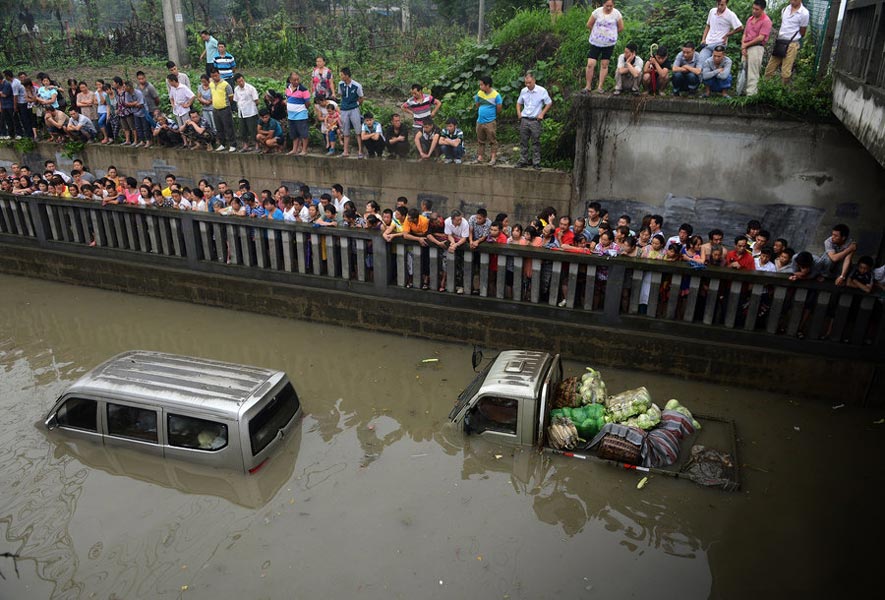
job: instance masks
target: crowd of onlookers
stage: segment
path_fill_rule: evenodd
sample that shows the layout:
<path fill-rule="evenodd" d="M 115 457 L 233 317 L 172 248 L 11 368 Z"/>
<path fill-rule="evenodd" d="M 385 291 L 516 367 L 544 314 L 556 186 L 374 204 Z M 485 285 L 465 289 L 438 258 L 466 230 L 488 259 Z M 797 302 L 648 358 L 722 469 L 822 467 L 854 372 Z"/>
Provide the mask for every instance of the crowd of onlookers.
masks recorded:
<path fill-rule="evenodd" d="M 139 147 L 162 146 L 212 150 L 218 152 L 285 152 L 291 155 L 307 155 L 312 124 L 322 137 L 322 154 L 350 156 L 354 138 L 357 157 L 417 158 L 459 164 L 466 158 L 464 133 L 455 118 L 439 119 L 441 101 L 416 83 L 389 123 L 379 123 L 373 114 L 363 111 L 364 91 L 347 66 L 334 74 L 320 55 L 309 73 L 290 72 L 285 89 L 259 92 L 238 69 L 232 50 L 207 31 L 202 31 L 204 73 L 189 75 L 169 60 L 164 81 L 154 85 L 141 70 L 132 81 L 118 76 L 93 82 L 69 78 L 65 85 L 42 72 L 32 75 L 5 70 L 0 85 L 0 139 L 31 137 Z M 711 9 L 699 44 L 687 40 L 673 59 L 666 48 L 655 44 L 644 61 L 635 43 L 628 43 L 616 61 L 614 93 L 664 94 L 671 85 L 673 94 L 729 95 L 734 69 L 726 51 L 729 40 L 741 34 L 742 69 L 748 95 L 756 94 L 764 52 L 773 28 L 763 0 L 755 0 L 745 25 L 727 6 L 727 0 L 721 0 Z M 586 22 L 590 31 L 585 92 L 603 92 L 613 50 L 625 23 L 613 0 L 605 0 Z M 540 138 L 544 119 L 553 104 L 549 94 L 529 71 L 516 102 L 521 154 L 516 166 L 541 168 Z M 765 74 L 772 77 L 779 70 L 784 83 L 789 83 L 796 57 L 808 30 L 809 13 L 799 0 L 792 0 L 781 10 L 781 23 Z M 477 161 L 495 165 L 498 159 L 497 122 L 504 102 L 488 75 L 480 75 L 475 96 Z"/>
<path fill-rule="evenodd" d="M 666 47 L 654 43 L 644 61 L 635 43 L 630 42 L 616 59 L 614 94 L 628 93 L 637 94 L 644 93 L 665 95 L 672 84 L 672 95 L 693 95 L 700 91 L 703 97 L 728 96 L 735 87 L 737 94 L 753 95 L 757 93 L 765 50 L 772 32 L 772 21 L 766 12 L 767 0 L 754 0 L 745 24 L 728 6 L 728 0 L 716 0 L 716 6 L 711 8 L 698 44 L 691 40 L 684 41 L 679 52 L 672 57 Z M 585 92 L 603 92 L 610 62 L 620 32 L 624 30 L 623 16 L 614 6 L 614 0 L 606 0 L 591 15 L 586 25 L 590 31 Z M 801 45 L 805 41 L 811 15 L 800 0 L 791 0 L 780 11 L 781 20 L 764 74 L 767 79 L 779 73 L 783 84 L 788 85 L 792 79 L 794 67 Z M 725 55 L 730 41 L 740 36 L 741 63 L 737 71 L 733 68 L 733 60 Z M 739 85 L 735 86 L 733 79 L 737 74 Z"/>
<path fill-rule="evenodd" d="M 687 222 L 667 231 L 662 215 L 649 213 L 636 222 L 627 213 L 614 218 L 597 202 L 589 203 L 586 213 L 575 218 L 558 214 L 549 206 L 525 224 L 513 223 L 504 212 L 491 217 L 483 207 L 470 216 L 455 211 L 445 216 L 434 210 L 431 200 L 422 200 L 420 206 L 409 206 L 407 198 L 398 197 L 395 206 L 383 208 L 373 200 L 360 207 L 346 196 L 343 185 L 334 183 L 328 192 L 315 197 L 307 185 L 293 191 L 282 185 L 274 190 L 253 191 L 248 180 L 240 179 L 235 186 L 222 181 L 214 185 L 204 178 L 193 188 L 179 184 L 172 173 L 161 182 L 124 176 L 111 165 L 103 177 L 96 177 L 77 159 L 70 174 L 59 170 L 53 161 L 45 161 L 43 173 L 33 173 L 27 165 L 12 164 L 10 172 L 0 166 L 0 190 L 16 195 L 44 195 L 150 208 L 199 211 L 229 216 L 310 224 L 317 227 L 371 228 L 380 231 L 387 242 L 399 236 L 425 245 L 432 244 L 452 252 L 478 248 L 482 243 L 510 244 L 608 257 L 624 257 L 687 263 L 695 269 L 711 266 L 784 275 L 792 280 L 817 279 L 866 291 L 885 286 L 885 266 L 875 267 L 872 256 L 857 256 L 857 246 L 845 224 L 836 224 L 821 247 L 796 251 L 784 237 L 777 237 L 756 220 L 750 220 L 744 232 L 729 240 L 721 229 L 713 229 L 702 236 Z"/>
<path fill-rule="evenodd" d="M 118 77 L 91 82 L 68 79 L 66 88 L 43 71 L 32 78 L 25 72 L 5 71 L 0 87 L 0 139 L 45 138 L 57 143 L 72 141 L 139 147 L 180 147 L 219 152 L 247 152 L 308 154 L 312 124 L 322 138 L 321 153 L 349 157 L 355 140 L 357 158 L 373 157 L 410 158 L 460 164 L 465 158 L 465 137 L 455 118 L 436 119 L 442 103 L 415 83 L 400 108 L 412 120 L 410 125 L 397 113 L 384 125 L 370 112 L 362 110 L 365 94 L 347 66 L 340 69 L 337 85 L 323 57 L 318 57 L 309 78 L 291 71 L 284 91 L 269 89 L 260 94 L 242 73 L 233 71 L 237 64 L 224 45 L 203 31 L 207 51 L 216 53 L 196 82 L 169 60 L 163 87 L 150 82 L 143 71 L 137 71 L 135 82 Z M 521 159 L 516 166 L 541 168 L 540 145 L 541 122 L 553 103 L 549 95 L 529 71 L 515 107 L 520 124 Z M 487 150 L 490 165 L 497 163 L 497 120 L 502 108 L 502 97 L 492 86 L 492 78 L 480 75 L 475 100 L 478 151 L 475 162 L 483 162 Z M 164 112 L 167 98 L 171 113 Z"/>

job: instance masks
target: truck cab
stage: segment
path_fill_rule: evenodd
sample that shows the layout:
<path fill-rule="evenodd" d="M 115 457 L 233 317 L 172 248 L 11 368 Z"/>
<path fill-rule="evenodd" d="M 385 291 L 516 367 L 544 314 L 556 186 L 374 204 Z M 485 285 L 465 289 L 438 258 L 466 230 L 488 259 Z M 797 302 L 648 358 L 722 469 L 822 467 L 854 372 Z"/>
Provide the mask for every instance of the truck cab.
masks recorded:
<path fill-rule="evenodd" d="M 496 442 L 530 446 L 538 444 L 543 437 L 544 423 L 552 397 L 563 375 L 560 356 L 544 352 L 520 350 L 510 350 L 502 352 L 476 375 L 474 379 L 459 396 L 456 404 L 448 416 L 455 425 L 462 425 L 466 433 L 479 435 Z"/>

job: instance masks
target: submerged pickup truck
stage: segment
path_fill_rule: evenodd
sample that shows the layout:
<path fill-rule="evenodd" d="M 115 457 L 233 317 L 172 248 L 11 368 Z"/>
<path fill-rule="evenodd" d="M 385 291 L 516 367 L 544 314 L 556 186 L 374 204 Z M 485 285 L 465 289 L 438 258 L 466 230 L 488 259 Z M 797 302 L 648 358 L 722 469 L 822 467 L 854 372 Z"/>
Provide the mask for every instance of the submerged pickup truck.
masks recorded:
<path fill-rule="evenodd" d="M 550 414 L 559 385 L 564 380 L 561 356 L 544 352 L 521 350 L 508 350 L 502 352 L 482 369 L 460 395 L 448 418 L 457 426 L 462 426 L 465 433 L 479 436 L 494 442 L 526 446 L 582 459 L 597 458 L 591 454 L 557 451 L 548 444 L 547 433 L 551 418 Z M 724 489 L 737 489 L 739 485 L 736 433 L 733 421 L 695 414 L 703 428 L 682 441 L 679 458 L 674 464 L 664 468 L 652 468 L 615 461 L 606 461 L 622 467 L 698 481 L 696 468 L 693 476 L 684 470 L 693 459 L 685 448 L 719 447 L 731 458 L 730 472 L 725 474 L 733 484 Z"/>

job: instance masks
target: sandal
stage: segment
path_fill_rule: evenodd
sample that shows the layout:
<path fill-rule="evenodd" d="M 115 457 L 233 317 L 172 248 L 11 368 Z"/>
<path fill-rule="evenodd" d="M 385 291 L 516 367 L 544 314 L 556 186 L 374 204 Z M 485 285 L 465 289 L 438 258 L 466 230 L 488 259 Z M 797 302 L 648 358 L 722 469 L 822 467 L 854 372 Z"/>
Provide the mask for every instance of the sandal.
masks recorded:
<path fill-rule="evenodd" d="M 429 290 L 429 285 L 425 283 L 426 284 L 422 284 L 421 289 L 424 290 Z"/>
<path fill-rule="evenodd" d="M 438 292 L 442 293 L 446 292 L 446 288 L 444 287 L 439 287 Z"/>

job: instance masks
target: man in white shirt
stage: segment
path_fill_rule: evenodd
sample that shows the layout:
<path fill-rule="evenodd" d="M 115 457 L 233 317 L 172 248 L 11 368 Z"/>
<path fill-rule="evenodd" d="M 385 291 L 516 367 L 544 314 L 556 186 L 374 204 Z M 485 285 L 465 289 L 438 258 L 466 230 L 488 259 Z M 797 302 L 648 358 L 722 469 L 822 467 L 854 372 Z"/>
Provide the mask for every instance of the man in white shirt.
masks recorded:
<path fill-rule="evenodd" d="M 235 84 L 233 94 L 233 99 L 237 106 L 242 143 L 241 151 L 258 150 L 259 148 L 256 140 L 258 119 L 258 108 L 257 104 L 259 97 L 256 88 L 250 84 L 246 83 L 243 74 L 238 73 L 234 75 Z"/>
<path fill-rule="evenodd" d="M 454 254 L 459 248 L 463 248 L 469 242 L 470 225 L 459 210 L 454 210 L 449 218 L 446 218 L 444 222 L 444 232 L 448 241 L 447 251 L 443 256 L 443 270 L 439 291 L 445 291 L 446 287 L 446 283 L 448 254 Z M 456 286 L 456 293 L 463 294 L 463 262 L 456 262 L 456 274 L 454 283 Z"/>
<path fill-rule="evenodd" d="M 640 93 L 639 87 L 641 82 L 644 62 L 638 54 L 636 44 L 631 42 L 626 45 L 624 52 L 618 58 L 615 73 L 615 86 L 614 95 L 620 95 L 627 87 L 635 96 Z"/>
<path fill-rule="evenodd" d="M 727 7 L 728 0 L 717 0 L 717 5 L 709 11 L 701 42 L 705 47 L 699 52 L 701 65 L 711 56 L 714 48 L 719 45 L 726 46 L 729 37 L 742 31 L 743 27 L 742 23 L 735 13 Z"/>
<path fill-rule="evenodd" d="M 541 129 L 541 123 L 552 105 L 552 101 L 546 89 L 538 85 L 532 72 L 528 71 L 524 77 L 525 85 L 521 91 L 517 101 L 517 116 L 519 121 L 520 141 L 520 160 L 516 165 L 517 169 L 529 166 L 529 149 L 532 148 L 532 164 L 537 171 L 541 169 L 540 139 Z"/>
<path fill-rule="evenodd" d="M 186 73 L 180 71 L 173 61 L 167 61 L 166 65 L 169 72 L 169 74 L 176 75 L 180 84 L 188 88 L 191 88 L 189 77 Z M 167 90 L 171 93 L 171 84 L 167 76 Z"/>
<path fill-rule="evenodd" d="M 333 200 L 333 205 L 335 206 L 337 214 L 343 214 L 344 210 L 344 205 L 351 200 L 343 193 L 343 186 L 337 182 L 331 188 L 331 193 Z"/>
<path fill-rule="evenodd" d="M 809 11 L 805 8 L 800 0 L 790 0 L 789 4 L 783 8 L 781 15 L 781 23 L 776 42 L 765 71 L 765 79 L 773 76 L 780 67 L 782 82 L 786 86 L 791 79 L 794 64 L 802 41 L 807 31 L 810 18 Z M 786 45 L 786 50 L 783 56 L 775 56 L 775 51 L 779 45 Z"/>
<path fill-rule="evenodd" d="M 181 83 L 178 75 L 170 73 L 167 77 L 167 82 L 169 86 L 169 96 L 173 111 L 179 130 L 188 118 L 190 108 L 194 101 L 195 95 L 188 86 Z"/>

